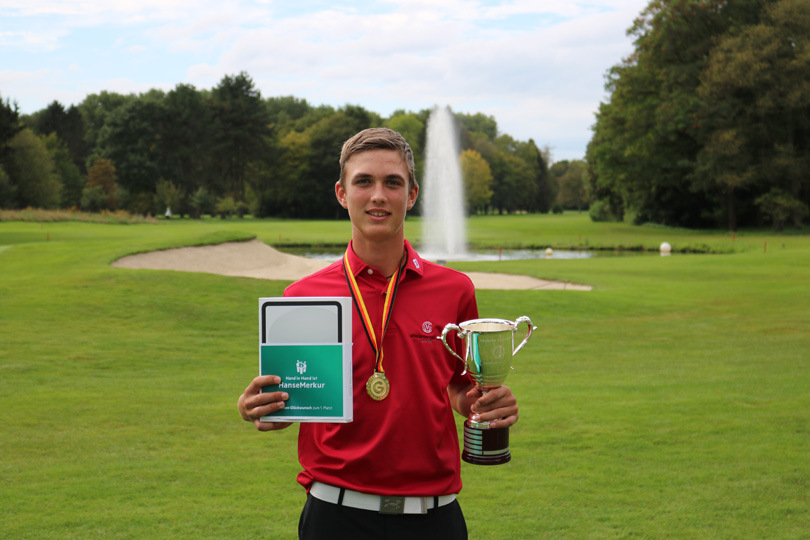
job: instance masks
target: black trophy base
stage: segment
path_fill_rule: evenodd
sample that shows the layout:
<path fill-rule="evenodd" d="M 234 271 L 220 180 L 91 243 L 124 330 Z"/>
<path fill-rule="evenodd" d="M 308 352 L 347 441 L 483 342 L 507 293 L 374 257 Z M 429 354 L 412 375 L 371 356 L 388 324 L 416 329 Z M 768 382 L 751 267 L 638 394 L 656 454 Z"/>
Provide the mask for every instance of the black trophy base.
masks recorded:
<path fill-rule="evenodd" d="M 464 425 L 464 446 L 461 458 L 466 462 L 478 465 L 495 465 L 507 463 L 511 460 L 511 454 L 509 448 L 509 427 L 484 429 L 473 427 L 468 419 Z"/>

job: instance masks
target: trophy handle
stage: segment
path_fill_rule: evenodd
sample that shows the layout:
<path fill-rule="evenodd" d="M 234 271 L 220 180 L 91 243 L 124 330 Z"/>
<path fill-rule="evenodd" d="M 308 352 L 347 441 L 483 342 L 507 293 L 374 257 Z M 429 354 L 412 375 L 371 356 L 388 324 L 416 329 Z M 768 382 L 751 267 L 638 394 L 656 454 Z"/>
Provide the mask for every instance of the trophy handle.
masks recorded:
<path fill-rule="evenodd" d="M 450 353 L 461 361 L 464 365 L 464 371 L 461 375 L 466 374 L 467 370 L 467 366 L 465 360 L 460 357 L 446 342 L 446 336 L 450 331 L 455 330 L 463 340 L 464 333 L 460 327 L 456 325 L 451 323 L 446 325 L 443 330 L 440 340 L 444 343 L 444 345 Z"/>
<path fill-rule="evenodd" d="M 531 336 L 533 331 L 537 329 L 533 324 L 531 320 L 528 316 L 521 316 L 515 321 L 515 325 L 518 326 L 522 323 L 527 323 L 527 334 L 523 340 L 513 352 L 512 356 L 516 355 L 526 344 Z"/>

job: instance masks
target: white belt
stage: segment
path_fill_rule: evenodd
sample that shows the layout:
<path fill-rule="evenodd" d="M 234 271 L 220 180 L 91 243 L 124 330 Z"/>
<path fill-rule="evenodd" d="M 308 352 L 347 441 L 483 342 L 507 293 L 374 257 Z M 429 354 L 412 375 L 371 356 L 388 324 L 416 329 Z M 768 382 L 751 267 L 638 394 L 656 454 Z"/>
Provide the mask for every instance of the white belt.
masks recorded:
<path fill-rule="evenodd" d="M 420 497 L 386 496 L 367 494 L 318 482 L 314 482 L 310 490 L 311 495 L 323 501 L 359 509 L 374 511 L 386 514 L 423 514 L 437 506 L 442 507 L 456 500 L 456 494 L 445 495 L 436 497 Z M 341 491 L 343 492 L 341 501 Z"/>

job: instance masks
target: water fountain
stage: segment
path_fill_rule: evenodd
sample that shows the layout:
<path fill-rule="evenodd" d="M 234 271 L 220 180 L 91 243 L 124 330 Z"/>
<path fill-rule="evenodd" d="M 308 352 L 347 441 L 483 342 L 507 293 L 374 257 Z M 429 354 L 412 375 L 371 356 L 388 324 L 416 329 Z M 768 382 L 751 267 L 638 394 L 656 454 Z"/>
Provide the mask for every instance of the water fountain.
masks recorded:
<path fill-rule="evenodd" d="M 423 196 L 423 231 L 421 252 L 424 257 L 435 260 L 440 259 L 449 260 L 463 258 L 467 255 L 464 203 L 464 189 L 459 163 L 460 150 L 456 120 L 449 107 L 436 107 L 432 111 L 428 120 L 425 162 L 425 174 L 422 182 Z"/>

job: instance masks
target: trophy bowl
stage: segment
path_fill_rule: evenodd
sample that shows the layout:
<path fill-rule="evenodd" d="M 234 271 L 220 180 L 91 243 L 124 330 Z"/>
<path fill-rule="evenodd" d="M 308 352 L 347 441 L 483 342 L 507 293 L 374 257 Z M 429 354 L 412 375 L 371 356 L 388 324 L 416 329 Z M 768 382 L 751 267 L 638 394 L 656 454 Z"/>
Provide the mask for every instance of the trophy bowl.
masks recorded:
<path fill-rule="evenodd" d="M 440 339 L 451 353 L 462 361 L 474 385 L 484 394 L 503 385 L 511 368 L 512 357 L 524 347 L 535 329 L 529 317 L 523 316 L 513 321 L 491 318 L 470 320 L 457 324 L 449 324 L 445 326 Z M 464 461 L 475 464 L 490 465 L 506 463 L 511 460 L 508 427 L 492 428 L 489 421 L 475 421 L 472 414 L 464 423 L 464 449 L 462 455 Z M 465 358 L 461 358 L 447 343 L 447 336 L 452 331 L 456 331 L 458 335 L 465 343 Z M 521 343 L 515 348 L 515 335 L 521 322 L 527 324 L 527 333 Z"/>

